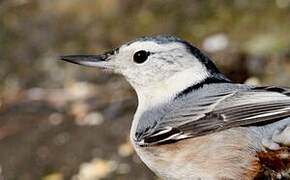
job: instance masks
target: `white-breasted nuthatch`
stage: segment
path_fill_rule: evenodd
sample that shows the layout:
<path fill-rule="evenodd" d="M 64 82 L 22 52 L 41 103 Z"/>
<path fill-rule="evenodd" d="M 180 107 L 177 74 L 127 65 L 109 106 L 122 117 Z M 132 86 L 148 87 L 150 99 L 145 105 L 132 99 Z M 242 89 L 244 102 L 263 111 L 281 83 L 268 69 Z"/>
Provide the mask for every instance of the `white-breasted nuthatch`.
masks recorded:
<path fill-rule="evenodd" d="M 270 86 L 266 87 L 256 87 L 235 83 L 226 78 L 216 67 L 211 60 L 198 49 L 187 42 L 171 36 L 140 37 L 102 55 L 76 55 L 62 56 L 61 59 L 73 63 L 104 68 L 123 75 L 135 89 L 138 97 L 138 107 L 132 124 L 130 136 L 135 149 L 140 157 L 152 171 L 161 177 L 167 179 L 262 179 L 289 178 L 290 155 L 289 151 L 290 139 L 290 89 Z"/>

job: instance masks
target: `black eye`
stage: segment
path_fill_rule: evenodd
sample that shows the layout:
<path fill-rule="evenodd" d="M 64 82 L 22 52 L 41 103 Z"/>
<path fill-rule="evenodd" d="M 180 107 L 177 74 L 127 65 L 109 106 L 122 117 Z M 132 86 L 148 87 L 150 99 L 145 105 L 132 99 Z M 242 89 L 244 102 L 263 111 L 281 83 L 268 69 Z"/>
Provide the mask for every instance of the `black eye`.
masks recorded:
<path fill-rule="evenodd" d="M 135 62 L 139 64 L 145 62 L 150 54 L 151 53 L 143 50 L 139 50 L 141 51 L 136 52 L 133 57 L 134 61 Z"/>

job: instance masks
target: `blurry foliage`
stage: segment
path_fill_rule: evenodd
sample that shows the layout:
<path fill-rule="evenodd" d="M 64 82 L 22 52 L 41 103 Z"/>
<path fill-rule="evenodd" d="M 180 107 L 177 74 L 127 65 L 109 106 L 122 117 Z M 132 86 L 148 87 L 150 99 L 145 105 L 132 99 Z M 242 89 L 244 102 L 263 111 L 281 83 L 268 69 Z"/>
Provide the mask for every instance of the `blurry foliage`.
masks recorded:
<path fill-rule="evenodd" d="M 252 1 L 248 0 L 222 1 L 196 1 L 188 0 L 180 1 L 170 0 L 166 1 L 160 0 L 83 0 L 2 0 L 0 4 L 0 70 L 1 86 L 5 86 L 15 80 L 20 87 L 41 86 L 60 86 L 64 78 L 68 79 L 92 72 L 93 70 L 85 72 L 73 66 L 64 66 L 57 61 L 58 55 L 70 53 L 96 53 L 117 46 L 126 41 L 139 36 L 159 34 L 170 34 L 178 36 L 199 45 L 209 35 L 223 32 L 230 38 L 230 49 L 252 55 L 267 55 L 280 54 L 289 50 L 290 35 L 289 31 L 290 23 L 290 11 L 289 0 L 265 1 Z"/>

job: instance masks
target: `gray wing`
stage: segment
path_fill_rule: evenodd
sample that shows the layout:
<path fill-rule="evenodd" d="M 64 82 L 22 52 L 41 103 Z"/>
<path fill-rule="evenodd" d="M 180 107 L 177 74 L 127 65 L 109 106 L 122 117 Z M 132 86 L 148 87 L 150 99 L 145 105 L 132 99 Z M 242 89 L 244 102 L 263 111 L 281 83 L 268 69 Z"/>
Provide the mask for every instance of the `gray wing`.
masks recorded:
<path fill-rule="evenodd" d="M 168 143 L 180 140 L 185 138 L 189 138 L 203 135 L 235 127 L 248 126 L 255 126 L 262 125 L 274 122 L 290 116 L 290 90 L 285 88 L 271 87 L 259 87 L 240 90 L 227 90 L 223 91 L 217 90 L 217 92 L 211 93 L 207 96 L 193 93 L 176 102 L 168 113 L 162 117 L 151 131 L 145 134 L 142 138 L 141 145 L 150 145 Z"/>

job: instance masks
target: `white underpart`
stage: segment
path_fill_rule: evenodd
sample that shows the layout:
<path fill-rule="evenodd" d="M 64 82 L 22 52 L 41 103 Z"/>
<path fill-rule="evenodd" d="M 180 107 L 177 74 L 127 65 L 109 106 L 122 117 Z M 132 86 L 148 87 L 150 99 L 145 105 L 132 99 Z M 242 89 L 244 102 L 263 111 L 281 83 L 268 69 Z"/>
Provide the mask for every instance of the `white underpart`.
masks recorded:
<path fill-rule="evenodd" d="M 154 107 L 159 105 L 163 103 L 166 103 L 172 100 L 177 94 L 181 92 L 188 87 L 201 82 L 209 76 L 208 72 L 204 66 L 197 60 L 196 66 L 192 66 L 191 68 L 186 69 L 183 71 L 175 74 L 166 80 L 162 82 L 157 83 L 152 86 L 148 87 L 135 87 L 136 92 L 138 97 L 138 107 L 136 112 L 134 118 L 131 130 L 131 139 L 134 134 L 140 117 L 143 112 Z"/>
<path fill-rule="evenodd" d="M 201 82 L 209 76 L 206 70 L 200 65 L 200 67 L 195 67 L 189 68 L 181 72 L 175 74 L 168 79 L 162 82 L 159 82 L 149 87 L 136 87 L 136 91 L 138 96 L 139 104 L 142 108 L 146 108 L 147 109 L 169 101 L 176 96 L 176 94 L 180 93 L 181 92 L 188 87 Z"/>
<path fill-rule="evenodd" d="M 290 125 L 288 124 L 289 125 L 282 130 L 276 130 L 276 131 L 273 136 L 272 139 L 274 141 L 277 143 L 285 145 L 290 146 Z"/>

